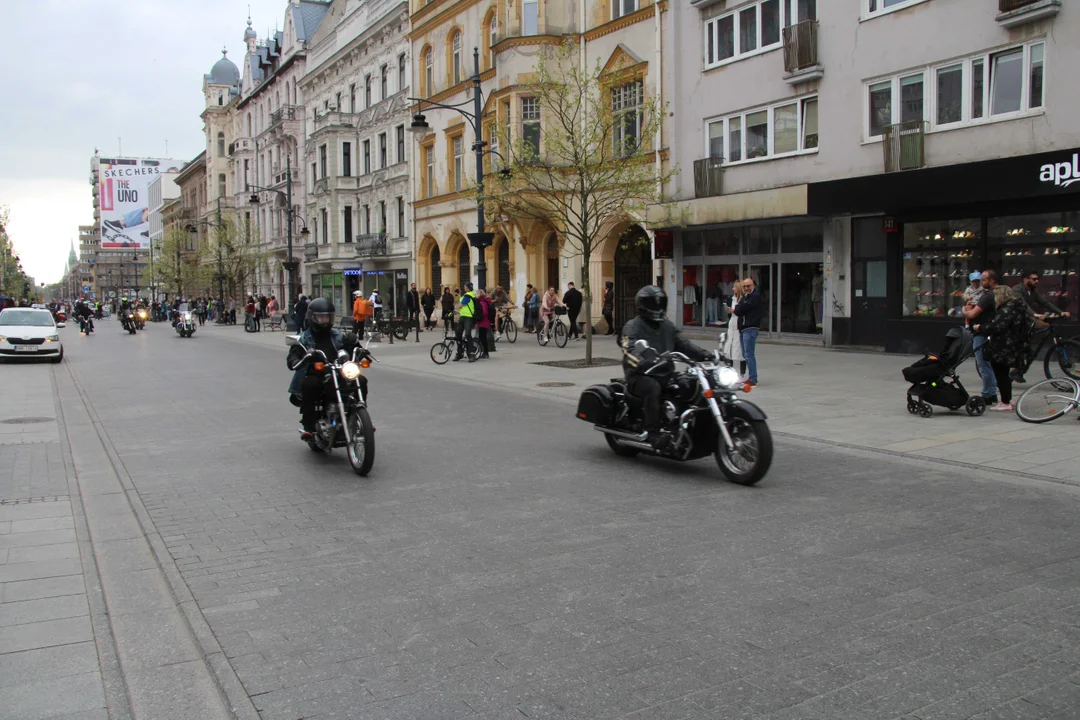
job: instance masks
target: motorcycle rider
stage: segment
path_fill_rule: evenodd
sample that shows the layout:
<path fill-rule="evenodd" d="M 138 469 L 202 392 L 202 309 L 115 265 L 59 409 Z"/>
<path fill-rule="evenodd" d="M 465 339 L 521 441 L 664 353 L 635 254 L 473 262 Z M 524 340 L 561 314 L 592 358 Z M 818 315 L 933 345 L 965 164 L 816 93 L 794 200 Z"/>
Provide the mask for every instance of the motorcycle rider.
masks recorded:
<path fill-rule="evenodd" d="M 359 344 L 355 333 L 344 333 L 334 328 L 335 307 L 327 298 L 316 298 L 309 303 L 306 314 L 307 328 L 299 336 L 299 344 L 290 348 L 286 364 L 295 374 L 287 392 L 301 397 L 300 403 L 303 431 L 301 437 L 305 441 L 311 439 L 319 417 L 317 407 L 324 394 L 324 378 L 328 370 L 315 371 L 313 360 L 300 365 L 301 361 L 309 351 L 319 349 L 330 362 L 337 356 L 338 351 L 343 349 L 351 355 L 353 350 Z M 361 374 L 357 379 L 365 401 L 368 396 L 368 379 Z"/>
<path fill-rule="evenodd" d="M 661 399 L 664 384 L 675 368 L 670 362 L 661 360 L 660 355 L 677 350 L 695 361 L 703 361 L 716 356 L 683 338 L 677 328 L 666 316 L 668 297 L 660 287 L 650 285 L 640 289 L 634 298 L 638 316 L 627 322 L 622 329 L 620 342 L 623 350 L 623 366 L 629 393 L 642 400 L 645 429 L 649 432 L 651 442 L 658 450 L 671 442 L 671 434 L 662 422 Z M 642 351 L 635 347 L 636 340 L 644 340 L 649 346 Z"/>
<path fill-rule="evenodd" d="M 80 324 L 85 328 L 84 332 L 88 334 L 94 331 L 93 316 L 93 312 L 88 303 L 81 299 L 76 302 L 74 311 L 75 315 L 80 319 Z"/>

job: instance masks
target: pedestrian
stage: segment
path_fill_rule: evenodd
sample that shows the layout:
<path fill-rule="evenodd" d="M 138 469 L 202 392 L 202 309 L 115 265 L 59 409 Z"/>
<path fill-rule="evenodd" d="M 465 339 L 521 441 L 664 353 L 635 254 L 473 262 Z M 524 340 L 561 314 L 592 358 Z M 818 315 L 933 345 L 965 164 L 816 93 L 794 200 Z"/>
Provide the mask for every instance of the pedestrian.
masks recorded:
<path fill-rule="evenodd" d="M 464 291 L 461 295 L 460 306 L 460 317 L 457 329 L 457 354 L 454 360 L 459 362 L 466 354 L 470 363 L 474 361 L 472 353 L 473 344 L 472 333 L 477 321 L 477 316 L 480 312 L 477 302 L 477 295 L 474 291 L 472 282 L 465 282 Z"/>
<path fill-rule="evenodd" d="M 307 310 L 309 303 L 308 299 L 305 295 L 301 294 L 294 306 L 293 311 L 296 327 L 296 331 L 302 333 L 305 329 L 305 325 Z"/>
<path fill-rule="evenodd" d="M 419 332 L 420 296 L 415 283 L 411 283 L 410 289 L 406 294 L 406 306 L 408 313 L 409 328 L 415 326 Z"/>
<path fill-rule="evenodd" d="M 490 340 L 492 325 L 492 315 L 494 310 L 491 299 L 483 288 L 477 290 L 477 302 L 478 310 L 476 322 L 481 350 L 480 358 L 485 359 L 489 358 L 489 349 L 493 344 Z"/>
<path fill-rule="evenodd" d="M 756 345 L 759 334 L 762 311 L 762 300 L 760 294 L 756 289 L 756 282 L 751 278 L 747 278 L 742 282 L 744 293 L 743 297 L 735 307 L 733 311 L 738 318 L 737 326 L 739 331 L 742 353 L 745 358 L 749 375 L 744 388 L 748 390 L 758 385 L 758 371 L 756 357 Z"/>
<path fill-rule="evenodd" d="M 207 316 L 207 303 L 205 299 L 201 298 L 198 301 L 198 312 L 199 322 L 200 326 L 204 326 L 206 322 Z"/>
<path fill-rule="evenodd" d="M 535 290 L 531 284 L 527 284 L 525 294 L 522 301 L 523 313 L 523 331 L 531 334 L 534 328 L 532 318 L 532 299 L 535 294 Z"/>
<path fill-rule="evenodd" d="M 421 306 L 425 314 L 424 326 L 425 330 L 435 330 L 435 324 L 431 319 L 436 305 L 436 301 L 431 289 L 429 286 L 425 291 L 420 300 Z"/>
<path fill-rule="evenodd" d="M 995 271 L 987 270 L 982 273 L 981 283 L 984 291 L 975 303 L 970 303 L 963 308 L 963 314 L 971 326 L 974 336 L 973 344 L 979 372 L 982 378 L 982 395 L 987 405 L 992 407 L 998 403 L 998 389 L 994 372 L 983 348 L 988 339 L 985 330 L 993 321 L 997 309 L 993 291 L 997 286 L 997 276 Z"/>
<path fill-rule="evenodd" d="M 580 340 L 581 336 L 578 325 L 577 319 L 580 313 L 582 307 L 583 299 L 581 292 L 577 290 L 573 282 L 567 282 L 568 288 L 562 299 L 562 303 L 566 306 L 570 326 L 569 331 L 568 338 L 572 337 L 576 340 Z"/>
<path fill-rule="evenodd" d="M 981 271 L 975 270 L 968 275 L 970 284 L 964 291 L 962 297 L 961 307 L 971 304 L 976 304 L 983 292 L 981 280 L 982 276 Z"/>
<path fill-rule="evenodd" d="M 497 285 L 490 297 L 493 309 L 494 319 L 493 327 L 496 339 L 500 338 L 502 334 L 502 314 L 509 303 L 509 298 L 504 288 L 500 285 Z"/>
<path fill-rule="evenodd" d="M 564 307 L 560 302 L 555 287 L 549 287 L 540 306 L 540 315 L 543 325 L 541 331 L 550 339 L 550 324 L 555 314 L 556 307 Z"/>
<path fill-rule="evenodd" d="M 258 302 L 254 296 L 249 295 L 246 304 L 245 309 L 246 321 L 245 325 L 247 325 L 247 320 L 251 320 L 253 329 L 252 332 L 256 332 L 261 331 L 259 309 Z"/>
<path fill-rule="evenodd" d="M 377 286 L 370 295 L 369 300 L 373 307 L 373 318 L 376 322 L 381 317 L 383 306 L 382 299 Z"/>
<path fill-rule="evenodd" d="M 612 335 L 616 333 L 614 322 L 613 314 L 614 294 L 612 281 L 606 281 L 603 299 L 603 306 L 602 313 L 608 327 L 604 335 Z"/>
<path fill-rule="evenodd" d="M 234 297 L 230 296 L 228 302 L 229 324 L 236 325 L 236 301 Z"/>
<path fill-rule="evenodd" d="M 276 297 L 272 294 L 269 299 L 267 306 L 267 311 L 269 319 L 273 319 L 273 316 L 277 314 L 279 310 L 279 305 Z"/>
<path fill-rule="evenodd" d="M 1008 287 L 998 286 L 993 293 L 996 307 L 992 320 L 985 325 L 977 322 L 975 329 L 984 331 L 989 340 L 983 347 L 984 354 L 989 361 L 993 370 L 999 393 L 1001 402 L 989 408 L 990 411 L 1011 412 L 1015 409 L 1012 399 L 1013 380 L 1010 369 L 1018 365 L 1025 353 L 1029 339 L 1030 325 L 1027 306 L 1023 298 L 1015 296 Z"/>
<path fill-rule="evenodd" d="M 444 322 L 444 330 L 446 334 L 449 334 L 453 322 L 455 302 L 454 296 L 452 295 L 449 287 L 444 287 L 440 302 L 441 306 L 441 316 Z"/>
<path fill-rule="evenodd" d="M 1030 326 L 1035 330 L 1039 330 L 1047 328 L 1046 316 L 1057 314 L 1070 319 L 1071 314 L 1055 306 L 1040 295 L 1037 290 L 1040 279 L 1039 271 L 1029 271 L 1024 274 L 1023 281 L 1012 288 L 1011 292 L 1013 296 L 1021 300 L 1025 305 Z M 1015 367 L 1012 376 L 1014 382 L 1026 383 L 1025 379 L 1021 372 L 1027 368 Z M 1026 358 L 1021 357 L 1018 363 L 1023 365 Z"/>
<path fill-rule="evenodd" d="M 372 313 L 372 306 L 370 302 L 364 298 L 361 290 L 356 290 L 353 294 L 354 299 L 353 308 L 354 331 L 359 339 L 363 340 L 365 336 L 366 322 L 371 319 Z"/>
<path fill-rule="evenodd" d="M 744 289 L 741 282 L 734 282 L 732 288 L 733 296 L 729 308 L 729 317 L 725 342 L 721 352 L 730 362 L 733 368 L 737 362 L 741 379 L 746 380 L 746 363 L 742 348 L 741 336 L 738 326 L 739 318 L 733 313 L 744 294 Z"/>
<path fill-rule="evenodd" d="M 258 299 L 258 317 L 263 318 L 267 317 L 267 310 L 268 298 L 264 295 L 260 295 Z"/>
<path fill-rule="evenodd" d="M 530 331 L 533 333 L 539 332 L 540 314 L 540 307 L 542 298 L 540 291 L 534 288 L 529 301 L 528 310 L 530 318 Z"/>

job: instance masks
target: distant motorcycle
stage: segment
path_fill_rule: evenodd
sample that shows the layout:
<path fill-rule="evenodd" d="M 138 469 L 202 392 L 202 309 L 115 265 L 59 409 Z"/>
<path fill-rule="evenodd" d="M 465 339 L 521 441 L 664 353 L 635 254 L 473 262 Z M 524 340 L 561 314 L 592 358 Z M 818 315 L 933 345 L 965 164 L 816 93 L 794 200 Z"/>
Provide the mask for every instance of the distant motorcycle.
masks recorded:
<path fill-rule="evenodd" d="M 120 318 L 123 329 L 128 331 L 132 335 L 136 334 L 137 328 L 135 313 L 131 310 L 121 310 L 121 316 Z"/>
<path fill-rule="evenodd" d="M 144 330 L 146 322 L 149 316 L 148 311 L 144 308 L 138 308 L 135 312 L 135 319 L 138 330 Z"/>
<path fill-rule="evenodd" d="M 196 330 L 196 325 L 193 312 L 189 310 L 186 309 L 178 311 L 175 324 L 175 330 L 181 338 L 188 338 L 192 336 Z"/>

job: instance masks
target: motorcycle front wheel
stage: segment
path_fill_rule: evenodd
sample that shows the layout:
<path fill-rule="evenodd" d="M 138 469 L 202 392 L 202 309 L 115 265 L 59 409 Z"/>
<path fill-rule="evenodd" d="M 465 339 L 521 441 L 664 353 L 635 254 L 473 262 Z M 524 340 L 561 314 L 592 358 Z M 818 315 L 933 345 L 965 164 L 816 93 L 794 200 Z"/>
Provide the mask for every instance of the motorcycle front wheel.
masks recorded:
<path fill-rule="evenodd" d="M 366 408 L 358 407 L 348 417 L 350 442 L 346 452 L 355 474 L 365 476 L 370 472 L 375 457 L 374 428 L 369 414 Z"/>
<path fill-rule="evenodd" d="M 718 439 L 718 446 L 715 452 L 715 457 L 720 469 L 727 479 L 741 485 L 754 485 L 765 476 L 771 464 L 773 453 L 773 445 L 770 431 L 765 420 L 754 420 L 736 416 L 729 421 L 728 430 L 736 447 L 730 449 L 725 445 L 722 437 Z"/>

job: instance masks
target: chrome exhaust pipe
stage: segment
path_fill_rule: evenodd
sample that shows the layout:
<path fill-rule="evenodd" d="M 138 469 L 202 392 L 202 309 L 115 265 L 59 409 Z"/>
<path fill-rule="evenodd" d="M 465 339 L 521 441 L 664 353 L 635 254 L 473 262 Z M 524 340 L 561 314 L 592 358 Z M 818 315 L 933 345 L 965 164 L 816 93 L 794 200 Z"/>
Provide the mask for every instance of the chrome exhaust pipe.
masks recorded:
<path fill-rule="evenodd" d="M 594 429 L 603 433 L 611 435 L 619 439 L 634 442 L 643 443 L 648 439 L 648 432 L 637 433 L 633 433 L 606 428 L 596 425 Z M 646 443 L 645 444 L 651 449 L 651 446 Z"/>

